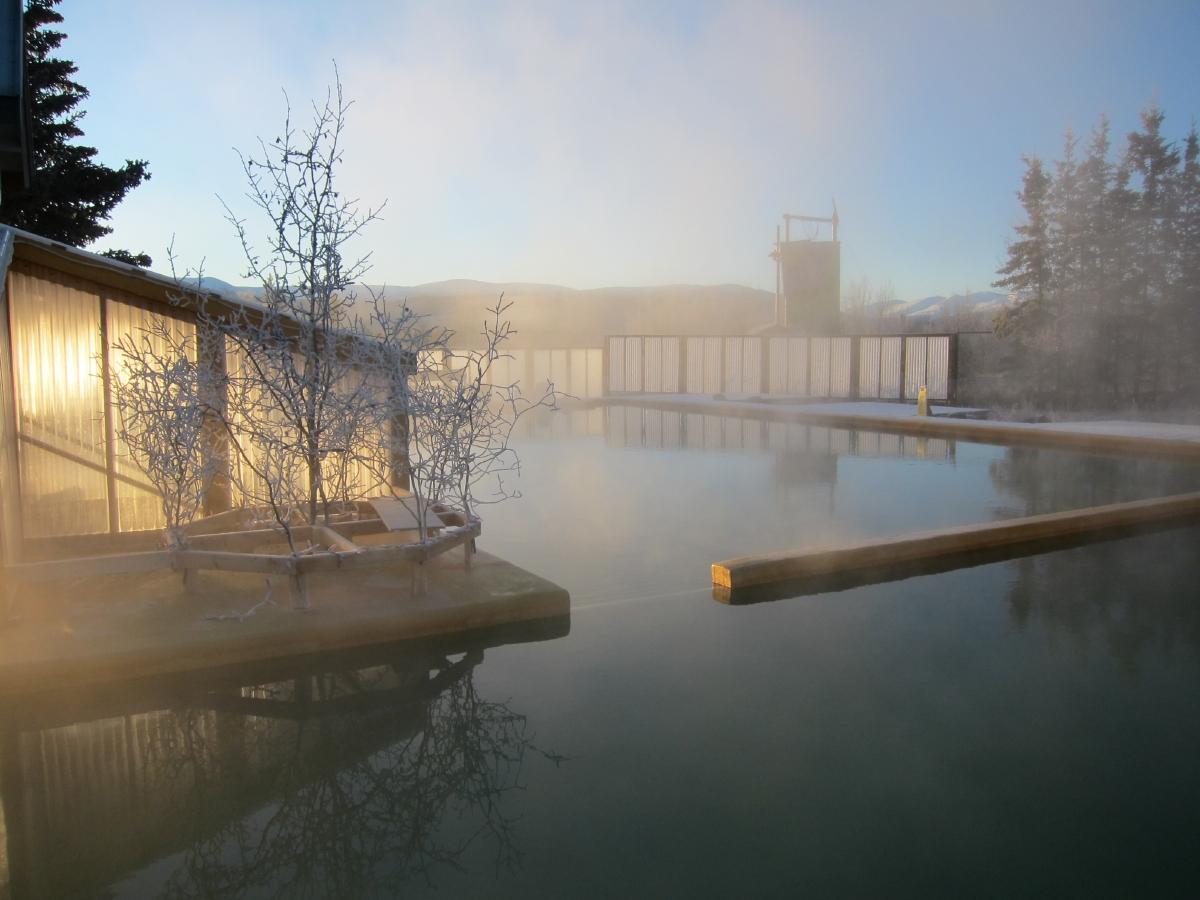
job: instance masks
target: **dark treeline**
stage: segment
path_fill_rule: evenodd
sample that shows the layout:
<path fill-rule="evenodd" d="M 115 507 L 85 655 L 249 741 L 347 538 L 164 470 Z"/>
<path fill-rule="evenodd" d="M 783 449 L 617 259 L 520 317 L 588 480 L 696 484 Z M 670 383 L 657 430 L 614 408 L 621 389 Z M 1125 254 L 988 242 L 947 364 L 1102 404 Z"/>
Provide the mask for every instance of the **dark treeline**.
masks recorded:
<path fill-rule="evenodd" d="M 1093 408 L 1194 406 L 1200 396 L 1200 141 L 1194 125 L 1181 146 L 1163 135 L 1164 114 L 1153 105 L 1141 114 L 1141 130 L 1129 134 L 1122 154 L 1112 160 L 1108 120 L 1102 118 L 1084 146 L 1068 131 L 1061 159 L 1051 167 L 1029 156 L 1019 196 L 1025 213 L 995 285 L 1011 288 L 1021 300 L 997 318 L 996 332 L 1017 343 L 1024 399 L 1035 406 Z"/>

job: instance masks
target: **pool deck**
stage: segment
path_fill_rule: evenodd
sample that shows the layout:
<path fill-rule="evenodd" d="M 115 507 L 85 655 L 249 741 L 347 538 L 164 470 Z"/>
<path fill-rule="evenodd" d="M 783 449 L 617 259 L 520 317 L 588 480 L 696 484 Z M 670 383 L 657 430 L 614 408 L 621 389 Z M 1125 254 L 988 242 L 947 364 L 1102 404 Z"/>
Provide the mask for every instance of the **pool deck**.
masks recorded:
<path fill-rule="evenodd" d="M 479 629 L 569 616 L 569 596 L 565 589 L 494 556 L 479 551 L 467 569 L 460 554 L 449 554 L 426 563 L 426 589 L 414 592 L 412 566 L 312 576 L 310 610 L 293 610 L 286 589 L 280 589 L 278 602 L 265 603 L 246 616 L 267 595 L 265 578 L 206 571 L 185 588 L 180 573 L 166 572 L 67 580 L 29 588 L 17 598 L 21 615 L 0 627 L 0 697 L 141 678 L 192 673 L 216 668 Z"/>
<path fill-rule="evenodd" d="M 1200 462 L 1200 426 L 1115 420 L 1050 423 L 1031 423 L 986 419 L 987 409 L 933 405 L 931 416 L 918 416 L 914 404 L 873 401 L 814 402 L 800 398 L 753 395 L 622 394 L 605 397 L 601 403 L 683 412 L 800 422 L 993 443 L 1033 445 L 1121 455 L 1142 456 Z"/>

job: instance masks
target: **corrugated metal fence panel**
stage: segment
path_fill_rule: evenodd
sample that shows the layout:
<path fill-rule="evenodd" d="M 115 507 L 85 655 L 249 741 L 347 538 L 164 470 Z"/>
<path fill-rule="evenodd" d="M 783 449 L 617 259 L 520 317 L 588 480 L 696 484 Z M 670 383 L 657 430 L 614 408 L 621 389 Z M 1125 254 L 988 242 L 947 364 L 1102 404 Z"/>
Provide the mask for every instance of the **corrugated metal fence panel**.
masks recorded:
<path fill-rule="evenodd" d="M 551 351 L 547 350 L 538 349 L 528 351 L 532 356 L 532 384 L 523 386 L 524 390 L 529 393 L 538 392 L 539 394 L 552 382 L 551 361 Z"/>
<path fill-rule="evenodd" d="M 927 340 L 924 336 L 905 337 L 905 367 L 904 380 L 905 390 L 904 397 L 908 399 L 916 398 L 919 387 L 926 384 L 926 360 Z"/>
<path fill-rule="evenodd" d="M 639 337 L 625 337 L 625 390 L 629 392 L 640 392 L 644 390 L 643 381 L 643 339 Z"/>
<path fill-rule="evenodd" d="M 661 390 L 668 393 L 679 393 L 681 389 L 679 374 L 679 353 L 680 345 L 683 339 L 678 337 L 663 337 L 662 341 L 661 354 Z"/>
<path fill-rule="evenodd" d="M 903 373 L 901 369 L 901 355 L 903 337 L 882 337 L 880 341 L 879 391 L 877 396 L 882 399 L 900 399 Z"/>
<path fill-rule="evenodd" d="M 587 379 L 587 349 L 569 349 L 569 369 L 564 390 L 576 397 L 585 398 L 591 396 L 588 390 Z"/>
<path fill-rule="evenodd" d="M 851 367 L 852 355 L 851 348 L 853 339 L 848 337 L 830 338 L 830 378 L 829 393 L 830 397 L 845 398 L 850 397 L 852 380 Z"/>
<path fill-rule="evenodd" d="M 625 339 L 621 337 L 609 337 L 608 342 L 608 391 L 617 393 L 625 391 Z"/>
<path fill-rule="evenodd" d="M 604 350 L 600 348 L 590 348 L 586 350 L 587 362 L 588 397 L 598 397 L 603 395 L 603 364 Z"/>
<path fill-rule="evenodd" d="M 762 379 L 763 360 L 762 355 L 764 340 L 759 337 L 744 337 L 742 341 L 742 393 L 759 393 L 763 390 Z"/>
<path fill-rule="evenodd" d="M 719 337 L 704 338 L 703 363 L 703 393 L 716 394 L 722 390 L 721 380 L 723 344 L 723 339 Z"/>
<path fill-rule="evenodd" d="M 788 338 L 788 370 L 787 393 L 802 396 L 807 394 L 808 388 L 808 338 Z"/>
<path fill-rule="evenodd" d="M 808 395 L 815 397 L 828 397 L 830 389 L 830 338 L 822 338 L 814 337 L 809 340 L 809 370 L 810 374 Z"/>
<path fill-rule="evenodd" d="M 858 397 L 866 399 L 873 399 L 880 397 L 880 349 L 881 339 L 877 337 L 860 337 L 859 342 L 859 370 Z"/>
<path fill-rule="evenodd" d="M 937 336 L 927 338 L 927 362 L 926 381 L 929 399 L 947 400 L 949 394 L 949 362 L 950 336 Z"/>
<path fill-rule="evenodd" d="M 769 366 L 768 392 L 774 394 L 783 394 L 787 392 L 788 380 L 788 339 L 784 337 L 769 337 L 768 342 Z"/>
<path fill-rule="evenodd" d="M 685 392 L 691 394 L 707 393 L 704 382 L 705 369 L 706 339 L 699 337 L 686 337 L 686 379 Z"/>
<path fill-rule="evenodd" d="M 569 350 L 563 349 L 555 349 L 550 351 L 550 380 L 557 390 L 566 390 L 570 382 Z"/>
<path fill-rule="evenodd" d="M 644 366 L 642 390 L 648 393 L 659 393 L 663 392 L 662 379 L 663 362 L 662 358 L 663 338 L 659 337 L 647 337 L 642 339 L 644 348 Z"/>
<path fill-rule="evenodd" d="M 741 338 L 724 338 L 723 343 L 724 371 L 724 383 L 721 389 L 725 394 L 742 393 L 742 355 L 743 343 Z"/>

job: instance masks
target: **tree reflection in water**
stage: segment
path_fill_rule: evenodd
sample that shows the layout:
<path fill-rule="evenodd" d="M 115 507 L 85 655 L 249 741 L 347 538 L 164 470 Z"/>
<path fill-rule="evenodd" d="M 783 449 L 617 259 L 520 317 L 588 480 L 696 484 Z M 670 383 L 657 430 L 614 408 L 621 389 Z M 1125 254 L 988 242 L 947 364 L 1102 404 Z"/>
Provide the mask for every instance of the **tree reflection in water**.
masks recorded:
<path fill-rule="evenodd" d="M 521 787 L 521 769 L 531 749 L 558 764 L 562 758 L 535 748 L 526 717 L 478 695 L 474 675 L 484 653 L 476 648 L 455 659 L 432 654 L 344 672 L 309 675 L 259 686 L 206 693 L 183 707 L 7 735 L 4 791 L 12 897 L 18 898 L 94 891 L 108 883 L 116 893 L 182 898 L 249 895 L 293 898 L 388 895 L 413 878 L 432 884 L 440 868 L 462 868 L 465 854 L 486 854 L 499 872 L 520 865 L 515 818 L 506 797 Z"/>
<path fill-rule="evenodd" d="M 1066 635 L 1080 651 L 1099 640 L 1129 674 L 1136 674 L 1147 656 L 1171 653 L 1177 646 L 1200 658 L 1200 606 L 1195 603 L 1195 585 L 1200 583 L 1200 556 L 1196 552 L 1200 529 L 1190 528 L 1124 539 L 1018 559 L 1011 564 L 1015 577 L 1009 590 L 1011 618 L 1020 630 L 1041 621 L 1051 639 Z M 999 519 L 1172 494 L 1200 489 L 1200 471 L 1195 467 L 1149 460 L 1070 454 L 1011 447 L 990 469 L 994 485 L 1017 501 L 1014 506 L 996 510 Z"/>
<path fill-rule="evenodd" d="M 371 713 L 353 713 L 346 722 L 322 714 L 302 721 L 286 747 L 272 747 L 281 756 L 271 774 L 278 796 L 269 807 L 195 841 L 166 885 L 165 897 L 237 896 L 255 887 L 278 897 L 361 896 L 390 889 L 414 876 L 430 880 L 439 866 L 454 866 L 470 845 L 483 840 L 490 845 L 497 868 L 512 868 L 519 860 L 513 817 L 504 809 L 504 795 L 517 788 L 524 755 L 531 746 L 525 719 L 503 704 L 482 700 L 475 689 L 473 668 L 483 657 L 479 652 L 442 668 L 423 691 L 430 698 L 413 711 L 403 738 L 374 750 Z M 314 680 L 311 704 L 335 703 L 340 699 L 369 696 L 359 677 L 325 676 Z M 453 829 L 442 828 L 448 815 L 455 820 Z M 359 757 L 347 766 L 346 757 Z"/>

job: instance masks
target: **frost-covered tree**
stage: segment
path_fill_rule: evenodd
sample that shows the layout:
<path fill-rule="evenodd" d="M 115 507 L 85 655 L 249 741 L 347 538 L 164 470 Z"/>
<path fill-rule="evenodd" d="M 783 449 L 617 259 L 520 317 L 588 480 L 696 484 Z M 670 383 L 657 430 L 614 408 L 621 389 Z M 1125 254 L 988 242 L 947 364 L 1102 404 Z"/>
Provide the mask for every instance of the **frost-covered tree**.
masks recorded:
<path fill-rule="evenodd" d="M 206 451 L 206 438 L 212 426 L 213 408 L 212 399 L 219 391 L 220 374 L 201 364 L 198 343 L 191 333 L 167 317 L 157 317 L 139 331 L 121 336 L 113 346 L 115 361 L 114 397 L 118 416 L 117 436 L 127 453 L 158 492 L 165 524 L 164 537 L 169 548 L 182 549 L 186 544 L 185 526 L 199 513 L 216 469 L 217 459 Z"/>

